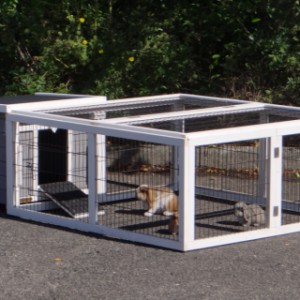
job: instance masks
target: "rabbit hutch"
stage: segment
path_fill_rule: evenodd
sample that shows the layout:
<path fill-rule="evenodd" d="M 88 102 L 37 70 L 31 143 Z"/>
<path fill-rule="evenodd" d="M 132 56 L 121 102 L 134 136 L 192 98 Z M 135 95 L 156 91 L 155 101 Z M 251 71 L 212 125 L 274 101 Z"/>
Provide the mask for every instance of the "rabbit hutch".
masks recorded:
<path fill-rule="evenodd" d="M 2 105 L 1 124 L 5 124 L 5 132 L 1 136 L 5 141 L 6 164 L 6 171 L 2 174 L 6 179 L 6 206 L 8 214 L 23 218 L 88 232 L 92 232 L 116 238 L 182 251 L 187 251 L 268 237 L 300 231 L 300 108 L 282 106 L 230 99 L 182 94 L 166 95 L 106 101 L 105 97 L 73 96 L 57 98 L 29 104 Z M 165 200 L 171 198 L 178 202 L 176 211 L 166 213 Z M 149 192 L 142 201 L 139 192 L 146 188 Z"/>

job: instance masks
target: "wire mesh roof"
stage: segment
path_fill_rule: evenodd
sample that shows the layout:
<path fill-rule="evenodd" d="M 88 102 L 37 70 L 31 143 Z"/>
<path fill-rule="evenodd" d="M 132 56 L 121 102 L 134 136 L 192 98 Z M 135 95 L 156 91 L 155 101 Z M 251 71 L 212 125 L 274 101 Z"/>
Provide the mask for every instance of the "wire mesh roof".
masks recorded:
<path fill-rule="evenodd" d="M 197 114 L 193 115 L 183 115 L 163 120 L 163 119 L 136 121 L 129 124 L 133 125 L 173 131 L 182 132 L 186 133 L 200 131 L 245 126 L 263 124 L 296 120 L 300 119 L 300 111 L 298 110 L 283 109 L 272 107 L 274 108 L 256 107 L 258 108 L 237 111 L 233 112 L 227 112 L 223 110 L 218 112 L 212 112 L 206 115 L 201 115 Z"/>
<path fill-rule="evenodd" d="M 196 98 L 187 96 L 183 98 L 174 97 L 170 96 L 165 98 L 142 99 L 135 101 L 129 101 L 127 102 L 115 100 L 102 104 L 76 108 L 75 107 L 66 109 L 48 110 L 44 112 L 55 114 L 80 118 L 97 120 L 98 119 L 107 119 L 142 115 L 175 111 L 181 111 L 197 109 L 231 105 L 234 104 L 242 104 L 246 102 L 226 99 L 216 98 L 216 100 L 203 98 L 199 99 L 194 99 Z"/>

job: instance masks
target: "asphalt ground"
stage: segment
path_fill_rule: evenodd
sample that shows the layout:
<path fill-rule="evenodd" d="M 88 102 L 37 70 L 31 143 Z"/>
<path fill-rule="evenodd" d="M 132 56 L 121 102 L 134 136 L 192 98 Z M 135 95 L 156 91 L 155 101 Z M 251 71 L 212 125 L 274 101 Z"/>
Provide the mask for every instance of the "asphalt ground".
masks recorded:
<path fill-rule="evenodd" d="M 197 251 L 182 253 L 97 236 L 26 221 L 6 215 L 4 209 L 0 208 L 0 299 L 7 300 L 13 299 L 32 300 L 62 299 L 66 300 L 139 299 L 145 300 L 156 299 L 244 299 L 287 299 L 291 300 L 300 298 L 300 233 Z"/>

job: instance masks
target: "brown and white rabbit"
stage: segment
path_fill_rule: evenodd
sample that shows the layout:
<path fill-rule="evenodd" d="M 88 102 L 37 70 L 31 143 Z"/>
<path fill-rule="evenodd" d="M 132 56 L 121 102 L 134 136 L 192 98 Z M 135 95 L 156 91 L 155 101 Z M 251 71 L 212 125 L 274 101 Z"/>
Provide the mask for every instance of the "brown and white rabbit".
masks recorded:
<path fill-rule="evenodd" d="M 144 201 L 147 205 L 148 210 L 143 214 L 149 217 L 156 213 L 162 213 L 166 216 L 173 216 L 178 210 L 178 198 L 176 194 L 170 189 L 166 187 L 155 187 L 151 186 L 144 184 L 138 187 L 136 191 L 137 197 L 140 200 Z"/>
<path fill-rule="evenodd" d="M 265 212 L 259 205 L 255 204 L 250 204 L 248 205 L 244 202 L 240 201 L 235 204 L 234 209 L 234 213 L 237 218 L 239 225 L 246 226 L 259 226 L 265 224 L 266 221 Z"/>

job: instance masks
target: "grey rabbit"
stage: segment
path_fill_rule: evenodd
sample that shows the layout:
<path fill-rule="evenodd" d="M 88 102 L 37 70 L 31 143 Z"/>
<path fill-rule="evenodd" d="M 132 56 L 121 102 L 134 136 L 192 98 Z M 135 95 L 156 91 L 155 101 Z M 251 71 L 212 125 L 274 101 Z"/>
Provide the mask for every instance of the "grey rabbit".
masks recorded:
<path fill-rule="evenodd" d="M 234 209 L 234 213 L 237 218 L 239 225 L 246 226 L 259 226 L 265 224 L 266 220 L 265 216 L 265 212 L 259 205 L 255 204 L 250 204 L 248 205 L 244 202 L 240 201 L 235 204 Z"/>

